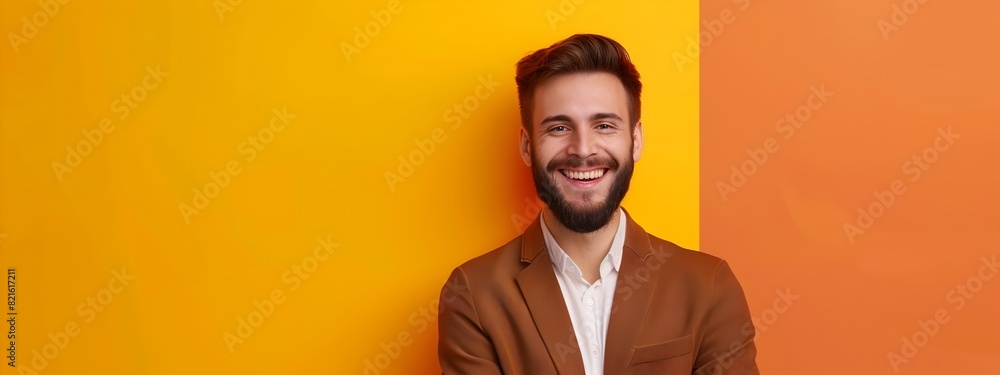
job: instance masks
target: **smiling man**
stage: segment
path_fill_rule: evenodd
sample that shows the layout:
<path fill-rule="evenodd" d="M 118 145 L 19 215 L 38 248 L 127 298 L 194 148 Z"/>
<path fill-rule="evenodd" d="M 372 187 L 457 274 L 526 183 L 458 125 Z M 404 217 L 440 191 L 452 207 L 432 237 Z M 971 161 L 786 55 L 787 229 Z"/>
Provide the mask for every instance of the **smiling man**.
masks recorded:
<path fill-rule="evenodd" d="M 704 253 L 684 249 L 644 231 L 620 205 L 628 189 L 635 162 L 639 160 L 643 147 L 639 76 L 626 51 L 618 42 L 599 35 L 577 34 L 520 59 L 516 73 L 522 125 L 519 150 L 526 165 L 530 166 L 538 195 L 546 205 L 536 220 L 517 238 L 456 268 L 441 293 L 439 324 L 439 358 L 444 374 L 486 375 L 501 374 L 758 374 L 755 358 L 754 329 L 741 286 L 725 261 Z"/>

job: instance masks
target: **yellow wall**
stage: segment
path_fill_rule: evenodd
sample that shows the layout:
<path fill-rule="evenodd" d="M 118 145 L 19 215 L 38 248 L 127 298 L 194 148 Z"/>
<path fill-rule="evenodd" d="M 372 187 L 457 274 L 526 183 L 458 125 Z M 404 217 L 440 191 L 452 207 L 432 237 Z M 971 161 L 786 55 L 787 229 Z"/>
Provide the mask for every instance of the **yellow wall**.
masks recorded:
<path fill-rule="evenodd" d="M 698 60 L 679 69 L 674 60 L 697 34 L 697 1 L 339 1 L 185 1 L 71 2 L 20 0 L 0 3 L 0 155 L 0 266 L 17 269 L 17 363 L 23 373 L 138 373 L 167 374 L 215 371 L 237 373 L 363 373 L 369 360 L 387 366 L 382 375 L 436 372 L 436 296 L 448 272 L 460 263 L 504 243 L 518 233 L 514 218 L 537 213 L 529 171 L 516 155 L 518 116 L 512 65 L 525 54 L 577 32 L 605 33 L 626 45 L 642 75 L 646 148 L 624 205 L 647 230 L 687 247 L 698 248 Z M 240 319 L 251 319 L 258 327 L 240 332 Z M 400 171 L 400 156 L 420 163 Z M 398 173 L 403 181 L 387 182 L 386 172 Z M 455 105 L 476 107 L 460 115 Z M 0 373 L 17 373 L 5 364 Z"/>

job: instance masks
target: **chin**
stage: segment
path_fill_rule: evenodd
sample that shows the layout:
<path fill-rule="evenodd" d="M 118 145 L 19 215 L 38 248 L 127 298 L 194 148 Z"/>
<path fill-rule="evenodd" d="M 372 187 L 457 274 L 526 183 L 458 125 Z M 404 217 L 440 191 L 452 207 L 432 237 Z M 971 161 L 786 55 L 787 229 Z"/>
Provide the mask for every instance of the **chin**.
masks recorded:
<path fill-rule="evenodd" d="M 575 199 L 568 200 L 569 206 L 576 211 L 581 212 L 588 212 L 598 210 L 603 207 L 606 203 L 607 198 L 606 194 L 600 197 L 600 199 L 588 199 L 584 200 L 583 198 Z M 563 194 L 564 197 L 568 195 Z"/>
<path fill-rule="evenodd" d="M 558 172 L 556 167 L 542 168 L 540 163 L 532 163 L 532 174 L 538 196 L 547 205 L 554 215 L 566 228 L 578 233 L 590 233 L 605 227 L 618 209 L 621 202 L 627 192 L 633 169 L 631 163 L 624 163 L 619 169 L 616 162 L 610 162 L 611 168 L 590 185 L 573 183 L 562 173 Z"/>

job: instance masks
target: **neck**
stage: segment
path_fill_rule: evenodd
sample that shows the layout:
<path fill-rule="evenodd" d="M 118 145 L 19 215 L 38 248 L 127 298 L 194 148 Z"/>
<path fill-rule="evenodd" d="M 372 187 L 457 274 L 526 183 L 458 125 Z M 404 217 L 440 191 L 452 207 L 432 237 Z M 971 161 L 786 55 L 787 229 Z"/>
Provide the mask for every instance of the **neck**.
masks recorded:
<path fill-rule="evenodd" d="M 549 208 L 545 207 L 542 213 L 546 226 L 553 237 L 566 254 L 587 274 L 587 269 L 599 267 L 600 262 L 609 252 L 621 219 L 621 211 L 616 209 L 608 223 L 600 229 L 590 233 L 577 233 L 567 228 L 557 219 Z"/>

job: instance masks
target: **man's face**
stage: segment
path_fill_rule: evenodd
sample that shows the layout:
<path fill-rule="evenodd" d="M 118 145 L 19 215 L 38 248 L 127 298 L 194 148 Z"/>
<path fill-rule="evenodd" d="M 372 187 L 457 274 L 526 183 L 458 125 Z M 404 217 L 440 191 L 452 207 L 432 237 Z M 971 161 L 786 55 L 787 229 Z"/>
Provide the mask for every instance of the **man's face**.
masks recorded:
<path fill-rule="evenodd" d="M 642 147 L 641 123 L 636 125 L 634 134 L 630 129 L 628 114 L 627 95 L 623 85 L 614 75 L 602 72 L 560 74 L 542 81 L 535 87 L 531 134 L 522 128 L 521 145 L 522 156 L 532 170 L 537 192 L 559 221 L 569 229 L 579 233 L 589 233 L 606 226 L 627 192 L 635 161 L 639 159 Z"/>

